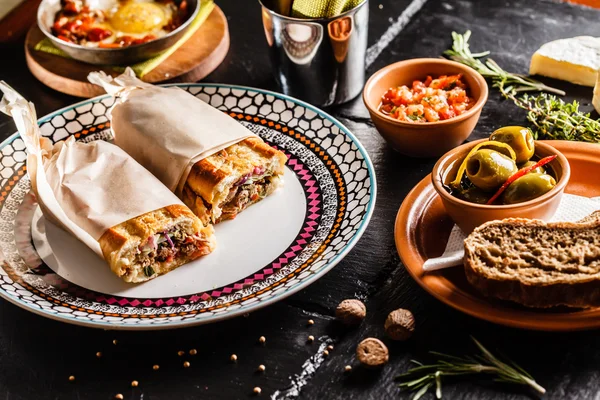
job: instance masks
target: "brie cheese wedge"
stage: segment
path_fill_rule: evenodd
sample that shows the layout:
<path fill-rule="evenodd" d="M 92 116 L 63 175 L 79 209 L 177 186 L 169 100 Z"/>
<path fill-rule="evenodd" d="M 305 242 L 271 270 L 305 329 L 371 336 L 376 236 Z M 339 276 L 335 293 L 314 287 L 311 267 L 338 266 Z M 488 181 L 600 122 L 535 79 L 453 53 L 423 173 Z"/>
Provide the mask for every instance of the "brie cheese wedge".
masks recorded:
<path fill-rule="evenodd" d="M 592 102 L 594 107 L 596 111 L 600 114 L 600 70 L 597 74 L 596 84 L 595 85 L 593 95 L 593 100 Z"/>
<path fill-rule="evenodd" d="M 530 75 L 540 75 L 571 82 L 572 83 L 593 87 L 596 83 L 597 72 L 600 68 L 600 38 L 588 36 L 577 37 L 562 39 L 546 43 L 537 50 L 532 57 L 529 71 Z"/>

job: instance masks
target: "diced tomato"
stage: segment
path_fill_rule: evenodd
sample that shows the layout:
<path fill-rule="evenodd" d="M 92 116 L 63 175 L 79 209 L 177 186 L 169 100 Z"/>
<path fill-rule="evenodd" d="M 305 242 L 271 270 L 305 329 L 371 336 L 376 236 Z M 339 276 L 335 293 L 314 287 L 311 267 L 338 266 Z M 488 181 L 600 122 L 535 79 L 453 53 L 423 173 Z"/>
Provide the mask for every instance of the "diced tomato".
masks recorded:
<path fill-rule="evenodd" d="M 467 87 L 461 80 L 461 74 L 455 75 L 442 75 L 434 79 L 430 75 L 423 81 L 416 80 L 411 83 L 410 87 L 405 85 L 388 89 L 382 97 L 379 110 L 393 118 L 403 121 L 420 123 L 431 122 L 448 119 L 461 114 L 470 108 L 472 100 L 467 93 Z"/>
<path fill-rule="evenodd" d="M 61 35 L 57 35 L 58 39 L 68 42 L 72 42 L 68 37 Z"/>
<path fill-rule="evenodd" d="M 102 42 L 98 44 L 99 49 L 100 48 L 118 48 L 122 47 L 120 44 L 116 43 L 102 43 Z"/>
<path fill-rule="evenodd" d="M 426 87 L 425 83 L 417 80 L 414 80 L 412 84 L 412 90 L 415 91 L 421 91 L 425 89 Z"/>
<path fill-rule="evenodd" d="M 109 30 L 100 28 L 93 28 L 87 32 L 87 40 L 93 42 L 98 42 L 103 40 L 111 36 L 112 34 L 113 33 Z"/>
<path fill-rule="evenodd" d="M 64 5 L 63 10 L 65 13 L 72 14 L 77 14 L 81 12 L 82 11 L 78 2 L 70 1 L 67 0 Z"/>
<path fill-rule="evenodd" d="M 455 112 L 450 108 L 445 108 L 437 112 L 439 113 L 440 119 L 444 120 L 452 118 L 456 116 Z"/>

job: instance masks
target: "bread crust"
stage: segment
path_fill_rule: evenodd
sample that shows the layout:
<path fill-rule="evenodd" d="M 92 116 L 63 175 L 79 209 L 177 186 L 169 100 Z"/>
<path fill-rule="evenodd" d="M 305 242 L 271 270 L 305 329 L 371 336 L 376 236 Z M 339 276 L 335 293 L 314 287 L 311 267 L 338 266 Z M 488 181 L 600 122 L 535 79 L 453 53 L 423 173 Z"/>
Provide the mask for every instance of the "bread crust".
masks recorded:
<path fill-rule="evenodd" d="M 184 202 L 194 210 L 206 209 L 195 201 L 190 194 L 185 193 L 186 189 L 205 200 L 211 207 L 211 217 L 214 223 L 220 215 L 219 207 L 233 185 L 246 175 L 251 175 L 256 167 L 263 167 L 272 175 L 283 175 L 287 158 L 284 153 L 268 145 L 260 137 L 249 137 L 211 156 L 199 161 L 193 165 L 186 180 L 183 196 Z M 202 214 L 197 214 L 204 220 Z"/>
<path fill-rule="evenodd" d="M 521 276 L 504 276 L 494 271 L 494 266 L 487 265 L 477 254 L 479 243 L 478 238 L 489 230 L 502 225 L 514 228 L 520 227 L 529 228 L 536 227 L 549 230 L 556 229 L 566 229 L 575 234 L 578 230 L 596 230 L 600 231 L 600 210 L 577 222 L 566 222 L 546 223 L 542 221 L 515 218 L 489 222 L 477 228 L 465 239 L 464 246 L 465 250 L 464 265 L 465 274 L 469 283 L 486 296 L 514 302 L 530 307 L 543 308 L 562 306 L 581 308 L 596 307 L 600 306 L 600 274 L 594 274 L 584 277 L 578 277 L 574 276 L 569 278 L 552 276 L 550 273 L 538 280 L 525 279 Z M 535 249 L 530 252 L 535 255 Z"/>

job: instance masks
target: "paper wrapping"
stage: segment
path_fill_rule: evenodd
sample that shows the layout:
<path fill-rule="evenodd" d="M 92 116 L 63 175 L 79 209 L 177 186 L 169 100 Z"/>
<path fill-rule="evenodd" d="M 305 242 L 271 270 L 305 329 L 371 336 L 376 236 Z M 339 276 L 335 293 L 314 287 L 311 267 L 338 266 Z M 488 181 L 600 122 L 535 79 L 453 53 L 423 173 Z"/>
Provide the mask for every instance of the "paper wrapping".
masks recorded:
<path fill-rule="evenodd" d="M 116 102 L 109 111 L 112 131 L 117 145 L 123 149 L 158 178 L 167 187 L 179 196 L 191 169 L 195 163 L 254 134 L 232 118 L 178 87 L 161 87 L 152 85 L 137 79 L 131 70 L 127 69 L 125 73 L 113 79 L 103 72 L 91 72 L 87 79 L 92 83 L 102 86 L 108 94 L 116 97 Z"/>
<path fill-rule="evenodd" d="M 575 222 L 591 214 L 595 211 L 600 210 L 600 197 L 590 198 L 569 194 L 563 194 L 560 204 L 555 214 L 549 222 L 565 221 L 566 222 Z M 455 225 L 452 230 L 450 235 L 444 252 L 442 256 L 426 260 L 423 266 L 423 271 L 432 271 L 462 265 L 464 256 L 464 241 L 466 237 L 462 231 Z"/>
<path fill-rule="evenodd" d="M 41 137 L 33 104 L 28 102 L 4 82 L 0 80 L 0 90 L 5 94 L 0 103 L 0 111 L 12 116 L 28 151 L 27 170 L 33 191 L 45 217 L 76 237 L 103 258 L 98 240 L 107 229 L 138 216 L 170 205 L 183 203 L 151 174 L 119 147 L 104 141 L 96 141 L 89 143 L 78 142 L 72 137 L 53 146 L 49 139 Z"/>

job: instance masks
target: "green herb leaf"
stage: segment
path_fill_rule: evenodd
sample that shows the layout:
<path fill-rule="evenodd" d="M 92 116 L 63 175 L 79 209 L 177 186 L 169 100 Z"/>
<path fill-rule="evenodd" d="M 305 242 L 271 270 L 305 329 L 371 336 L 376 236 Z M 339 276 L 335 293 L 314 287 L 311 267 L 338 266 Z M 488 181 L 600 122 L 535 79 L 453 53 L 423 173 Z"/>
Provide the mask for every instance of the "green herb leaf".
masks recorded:
<path fill-rule="evenodd" d="M 511 73 L 504 70 L 494 61 L 490 57 L 484 62 L 478 59 L 490 54 L 489 52 L 477 53 L 475 54 L 471 53 L 468 42 L 471 35 L 471 31 L 466 31 L 463 35 L 453 32 L 452 34 L 453 42 L 452 49 L 443 52 L 448 58 L 466 65 L 474 69 L 486 78 L 492 79 L 495 87 L 497 87 L 506 98 L 510 92 L 511 93 L 526 91 L 543 91 L 561 95 L 566 95 L 564 91 L 546 85 L 541 82 L 520 74 Z"/>
<path fill-rule="evenodd" d="M 471 337 L 479 351 L 478 355 L 467 357 L 458 357 L 435 352 L 430 352 L 439 358 L 436 363 L 427 365 L 415 362 L 418 366 L 410 369 L 405 373 L 395 378 L 401 381 L 400 387 L 416 392 L 412 400 L 422 397 L 430 388 L 435 388 L 435 394 L 438 399 L 442 398 L 442 376 L 458 376 L 465 375 L 486 374 L 494 376 L 497 382 L 525 385 L 541 394 L 545 394 L 545 389 L 541 386 L 526 372 L 511 361 L 503 362 L 495 356 L 482 345 L 475 338 Z"/>
<path fill-rule="evenodd" d="M 143 267 L 144 273 L 147 277 L 150 277 L 154 275 L 155 273 L 154 269 L 150 266 Z"/>

